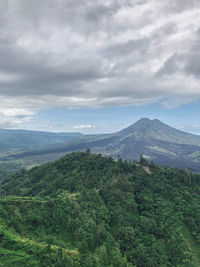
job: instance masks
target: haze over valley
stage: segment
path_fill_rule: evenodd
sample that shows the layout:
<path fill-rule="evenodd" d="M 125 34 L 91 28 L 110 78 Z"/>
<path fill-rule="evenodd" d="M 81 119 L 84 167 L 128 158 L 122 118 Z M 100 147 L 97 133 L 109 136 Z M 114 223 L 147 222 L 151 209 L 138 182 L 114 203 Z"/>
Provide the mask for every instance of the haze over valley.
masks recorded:
<path fill-rule="evenodd" d="M 16 160 L 20 160 L 28 165 L 43 163 L 57 159 L 67 153 L 89 149 L 94 153 L 100 153 L 106 156 L 110 156 L 114 159 L 120 157 L 124 160 L 132 161 L 133 160 L 139 160 L 140 156 L 142 155 L 149 161 L 162 165 L 187 169 L 199 172 L 200 170 L 200 136 L 184 132 L 173 128 L 156 119 L 152 120 L 147 118 L 143 118 L 130 126 L 118 132 L 112 134 L 86 135 L 78 133 L 53 133 L 21 131 L 7 131 L 1 138 L 5 144 L 8 137 L 9 139 L 8 155 L 2 145 L 2 152 L 5 153 L 0 160 L 12 162 Z M 17 139 L 19 143 L 15 143 Z"/>

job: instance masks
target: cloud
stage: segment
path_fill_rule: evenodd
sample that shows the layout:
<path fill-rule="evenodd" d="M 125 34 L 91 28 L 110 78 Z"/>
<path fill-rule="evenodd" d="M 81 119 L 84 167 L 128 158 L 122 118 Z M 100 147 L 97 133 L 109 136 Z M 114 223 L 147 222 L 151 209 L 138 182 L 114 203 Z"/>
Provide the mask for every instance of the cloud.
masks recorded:
<path fill-rule="evenodd" d="M 0 112 L 0 127 L 5 127 L 10 128 L 15 127 L 20 124 L 26 122 L 30 121 L 33 117 L 34 116 L 34 112 L 30 110 L 21 108 L 10 108 L 2 109 L 1 107 Z"/>
<path fill-rule="evenodd" d="M 194 125 L 181 125 L 177 126 L 177 128 L 182 129 L 186 129 L 190 128 L 191 129 L 195 129 L 200 130 L 200 124 L 196 124 Z"/>
<path fill-rule="evenodd" d="M 45 127 L 44 128 L 55 130 L 53 129 L 58 129 L 63 127 L 64 125 L 61 123 L 50 123 Z"/>
<path fill-rule="evenodd" d="M 72 128 L 77 130 L 78 129 L 83 129 L 81 130 L 94 128 L 97 126 L 93 125 L 89 124 L 90 125 L 82 125 L 72 126 L 74 127 Z"/>
<path fill-rule="evenodd" d="M 200 15 L 200 3 L 196 0 L 167 0 L 159 2 L 155 0 L 120 0 L 98 1 L 88 0 L 84 1 L 72 0 L 34 0 L 2 0 L 0 4 L 0 58 L 0 96 L 2 108 L 6 111 L 1 113 L 2 118 L 11 118 L 14 123 L 23 119 L 30 119 L 37 110 L 58 107 L 68 108 L 133 105 L 144 105 L 156 102 L 162 103 L 165 107 L 175 108 L 200 97 L 200 74 L 199 70 L 200 54 L 199 44 L 200 38 Z M 23 114 L 23 109 L 31 113 L 28 115 Z M 11 115 L 16 112 L 20 113 L 20 107 L 22 114 Z"/>
<path fill-rule="evenodd" d="M 22 117 L 28 117 L 34 115 L 34 113 L 32 111 L 21 108 L 11 108 L 13 109 L 0 110 L 0 111 L 4 116 L 9 117 L 21 118 Z"/>
<path fill-rule="evenodd" d="M 176 128 L 183 131 L 190 132 L 196 134 L 200 134 L 200 124 L 190 124 L 192 125 L 188 124 L 184 124 L 182 125 L 177 125 Z"/>

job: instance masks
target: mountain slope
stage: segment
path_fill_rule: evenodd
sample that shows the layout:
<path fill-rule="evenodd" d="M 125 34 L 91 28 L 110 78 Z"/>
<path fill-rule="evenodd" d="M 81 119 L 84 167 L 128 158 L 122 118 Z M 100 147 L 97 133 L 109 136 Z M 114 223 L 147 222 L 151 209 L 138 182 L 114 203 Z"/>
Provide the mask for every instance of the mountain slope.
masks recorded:
<path fill-rule="evenodd" d="M 140 162 L 123 162 L 120 158 L 117 162 L 109 158 L 105 158 L 100 155 L 91 154 L 87 151 L 69 154 L 57 161 L 33 168 L 29 171 L 24 171 L 3 180 L 0 189 L 1 193 L 8 196 L 0 199 L 0 266 L 40 266 L 50 266 L 103 267 L 108 266 L 117 267 L 192 266 L 200 266 L 200 212 L 200 175 L 188 173 L 181 170 L 157 167 L 153 164 L 147 164 L 143 158 Z M 7 195 L 16 195 L 11 197 Z"/>
<path fill-rule="evenodd" d="M 134 137 L 138 140 L 148 140 L 152 139 L 169 142 L 179 144 L 196 145 L 200 146 L 200 136 L 198 136 L 181 131 L 171 127 L 167 125 L 156 119 L 155 120 L 151 120 L 147 118 L 143 118 L 138 121 L 134 124 L 125 129 L 124 129 L 117 133 L 115 134 L 126 138 L 129 137 Z"/>
<path fill-rule="evenodd" d="M 0 152 L 3 152 L 22 151 L 26 150 L 43 148 L 46 146 L 54 144 L 63 143 L 68 141 L 76 137 L 82 135 L 79 133 L 56 133 L 46 132 L 34 131 L 22 130 L 18 130 L 0 129 Z"/>
<path fill-rule="evenodd" d="M 198 136 L 180 131 L 169 126 L 157 120 L 151 120 L 143 118 L 127 128 L 113 134 L 102 135 L 82 136 L 74 139 L 67 143 L 68 144 L 57 145 L 49 149 L 43 149 L 39 151 L 33 151 L 15 156 L 17 157 L 30 159 L 34 161 L 49 160 L 49 154 L 54 160 L 65 153 L 89 149 L 93 152 L 98 153 L 116 158 L 119 156 L 127 160 L 138 160 L 141 154 L 142 154 L 149 160 L 162 165 L 168 165 L 176 167 L 192 169 L 200 172 L 199 156 L 200 154 L 200 136 Z"/>

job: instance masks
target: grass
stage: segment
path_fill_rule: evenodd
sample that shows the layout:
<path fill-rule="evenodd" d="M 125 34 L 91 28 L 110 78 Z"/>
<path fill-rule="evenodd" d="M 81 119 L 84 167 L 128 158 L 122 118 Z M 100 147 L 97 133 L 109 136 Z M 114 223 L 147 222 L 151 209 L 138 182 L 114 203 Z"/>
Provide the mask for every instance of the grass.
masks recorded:
<path fill-rule="evenodd" d="M 185 224 L 183 230 L 184 235 L 184 239 L 188 247 L 191 252 L 195 266 L 194 264 L 193 267 L 199 267 L 200 265 L 200 247 L 198 241 L 196 240 L 195 239 L 192 235 L 189 229 Z"/>
<path fill-rule="evenodd" d="M 55 255 L 60 248 L 63 254 L 66 258 L 75 259 L 80 255 L 77 249 L 71 246 L 70 237 L 59 233 L 55 235 L 49 232 L 43 225 L 37 228 L 37 232 L 34 231 L 25 227 L 18 231 L 14 231 L 17 226 L 12 219 L 14 218 L 16 214 L 20 217 L 21 215 L 21 211 L 20 207 L 24 206 L 23 207 L 24 216 L 28 218 L 29 214 L 29 210 L 32 209 L 37 213 L 37 210 L 44 209 L 44 205 L 48 205 L 48 200 L 30 197 L 11 197 L 0 198 L 0 210 L 3 216 L 0 220 L 0 267 L 9 266 L 15 267 L 28 266 L 40 266 L 40 258 L 39 260 L 37 254 L 44 255 L 46 258 L 48 255 L 47 248 L 51 248 L 50 249 Z M 7 210 L 8 206 L 9 209 L 14 208 L 12 217 L 8 212 L 7 219 L 4 210 L 5 209 Z M 72 194 L 70 197 L 74 198 L 77 194 Z M 28 227 L 28 223 L 26 226 Z"/>
<path fill-rule="evenodd" d="M 166 149 L 162 147 L 156 146 L 147 146 L 148 149 L 157 151 L 162 153 L 166 153 L 171 155 L 176 156 L 176 154 L 172 152 L 171 152 Z"/>
<path fill-rule="evenodd" d="M 196 151 L 194 152 L 188 156 L 190 158 L 194 160 L 200 160 L 200 151 Z"/>
<path fill-rule="evenodd" d="M 28 266 L 39 266 L 39 263 L 33 256 L 29 255 L 24 251 L 19 250 L 15 251 L 16 250 L 10 250 L 2 248 L 0 248 L 0 266 L 11 266 L 15 267 Z"/>
<path fill-rule="evenodd" d="M 78 250 L 73 249 L 69 249 L 57 246 L 58 245 L 50 245 L 43 241 L 40 242 L 37 240 L 21 236 L 10 229 L 8 230 L 6 226 L 0 225 L 0 238 L 1 242 L 0 251 L 0 266 L 12 266 L 16 267 L 27 266 L 40 266 L 37 260 L 37 253 L 43 253 L 49 245 L 51 250 L 56 252 L 60 248 L 62 248 L 62 252 L 68 257 L 72 258 L 76 258 L 79 254 Z"/>

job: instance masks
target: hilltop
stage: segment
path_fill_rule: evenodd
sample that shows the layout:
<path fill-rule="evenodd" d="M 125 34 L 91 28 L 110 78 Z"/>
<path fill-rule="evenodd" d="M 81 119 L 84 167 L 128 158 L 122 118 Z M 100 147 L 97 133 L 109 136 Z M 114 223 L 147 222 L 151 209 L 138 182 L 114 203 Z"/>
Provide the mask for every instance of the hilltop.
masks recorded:
<path fill-rule="evenodd" d="M 161 168 L 141 158 L 140 162 L 128 162 L 121 159 L 115 160 L 109 157 L 93 154 L 88 151 L 69 154 L 57 161 L 36 167 L 28 171 L 22 171 L 3 180 L 0 187 L 2 197 L 0 201 L 0 266 L 55 266 L 120 267 L 189 266 L 199 267 L 200 263 L 200 213 L 200 175 L 189 173 L 179 169 Z"/>

